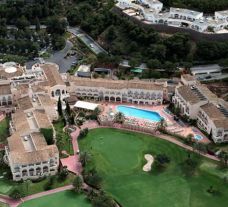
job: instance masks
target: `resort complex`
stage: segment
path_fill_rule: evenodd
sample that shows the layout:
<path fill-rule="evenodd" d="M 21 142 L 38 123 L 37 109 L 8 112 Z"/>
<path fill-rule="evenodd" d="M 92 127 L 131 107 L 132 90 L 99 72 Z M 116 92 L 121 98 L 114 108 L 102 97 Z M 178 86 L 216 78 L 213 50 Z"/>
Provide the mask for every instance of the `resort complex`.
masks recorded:
<path fill-rule="evenodd" d="M 82 158 L 85 148 L 93 154 L 93 146 L 90 137 L 94 138 L 98 143 L 93 144 L 99 146 L 99 151 L 109 149 L 106 153 L 113 150 L 105 147 L 112 145 L 115 149 L 118 142 L 125 146 L 124 152 L 117 147 L 120 154 L 127 158 L 130 154 L 136 155 L 136 149 L 148 152 L 142 156 L 147 162 L 142 166 L 136 163 L 141 172 L 148 173 L 155 170 L 153 166 L 157 159 L 151 150 L 146 150 L 147 144 L 155 143 L 157 139 L 141 138 L 143 149 L 139 149 L 137 144 L 134 149 L 128 148 L 127 140 L 137 143 L 138 132 L 159 137 L 189 150 L 194 150 L 173 137 L 181 138 L 185 144 L 191 136 L 191 143 L 206 145 L 212 142 L 219 143 L 228 142 L 228 110 L 227 103 L 209 90 L 205 85 L 200 83 L 195 76 L 188 74 L 183 74 L 180 79 L 176 79 L 175 83 L 164 79 L 156 80 L 116 80 L 87 77 L 81 78 L 74 75 L 59 73 L 59 68 L 56 64 L 50 63 L 34 64 L 30 69 L 11 62 L 3 64 L 0 87 L 1 119 L 9 119 L 9 136 L 5 138 L 3 162 L 10 168 L 13 181 L 25 182 L 29 180 L 37 182 L 48 177 L 63 176 L 66 169 L 75 176 L 84 176 L 86 188 L 93 188 L 83 173 L 83 167 L 87 168 Z M 206 157 L 218 161 L 217 156 L 206 154 L 201 154 Z M 162 148 L 172 144 L 160 139 Z M 179 114 L 171 111 L 166 103 L 170 103 Z M 62 189 L 73 189 L 72 184 Z M 120 129 L 129 131 L 127 136 Z M 196 120 L 196 125 L 192 126 L 190 122 Z M 83 138 L 89 131 L 88 139 Z M 112 157 L 112 166 L 116 165 Z M 107 134 L 113 135 L 108 139 Z M 182 118 L 189 123 L 181 121 Z M 120 173 L 122 167 L 118 166 Z M 123 200 L 123 204 L 129 205 Z M 146 173 L 141 176 L 148 176 Z M 106 137 L 104 141 L 102 136 Z M 180 147 L 176 146 L 178 151 Z M 128 169 L 129 174 L 132 171 Z"/>
<path fill-rule="evenodd" d="M 164 207 L 227 207 L 228 195 L 228 14 L 228 0 L 77 0 L 41 0 L 0 0 L 0 207 Z"/>
<path fill-rule="evenodd" d="M 169 8 L 169 11 L 163 9 L 163 3 L 157 0 L 118 0 L 116 6 L 122 10 L 122 11 L 128 15 L 136 18 L 147 24 L 156 24 L 165 25 L 173 27 L 186 28 L 199 32 L 204 33 L 227 33 L 228 23 L 228 11 L 216 11 L 213 16 L 204 16 L 203 12 L 200 12 L 187 9 L 179 8 L 172 8 L 174 7 Z"/>

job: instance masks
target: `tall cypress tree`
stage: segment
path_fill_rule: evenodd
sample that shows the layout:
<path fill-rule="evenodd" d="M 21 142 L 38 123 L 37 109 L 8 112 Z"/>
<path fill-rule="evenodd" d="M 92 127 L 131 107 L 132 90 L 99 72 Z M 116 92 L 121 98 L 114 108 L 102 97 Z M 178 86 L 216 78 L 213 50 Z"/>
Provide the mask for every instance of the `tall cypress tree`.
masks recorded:
<path fill-rule="evenodd" d="M 60 117 L 61 115 L 62 117 L 63 112 L 62 111 L 62 105 L 60 95 L 59 97 L 57 105 L 57 109 Z"/>

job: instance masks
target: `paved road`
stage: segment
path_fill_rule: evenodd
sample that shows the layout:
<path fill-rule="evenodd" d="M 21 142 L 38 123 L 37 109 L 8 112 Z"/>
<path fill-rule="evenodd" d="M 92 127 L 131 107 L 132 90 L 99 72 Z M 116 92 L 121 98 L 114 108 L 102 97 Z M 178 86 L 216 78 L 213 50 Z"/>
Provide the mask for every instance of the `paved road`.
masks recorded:
<path fill-rule="evenodd" d="M 71 68 L 72 62 L 77 62 L 77 57 L 75 56 L 69 56 L 68 58 L 64 58 L 71 49 L 72 49 L 73 45 L 70 41 L 68 41 L 67 39 L 66 44 L 63 50 L 59 51 L 53 53 L 50 58 L 44 60 L 47 62 L 52 62 L 58 64 L 60 68 L 60 72 L 63 73 L 64 73 Z M 33 61 L 35 60 L 31 60 L 26 63 L 26 67 L 29 69 L 31 69 L 32 65 L 39 62 L 39 60 Z"/>
<path fill-rule="evenodd" d="M 88 48 L 90 48 L 90 50 L 96 54 L 103 53 L 107 53 L 102 47 L 87 34 L 79 28 L 77 27 L 69 27 L 67 30 L 67 31 L 76 36 L 83 41 L 83 43 L 87 45 Z"/>

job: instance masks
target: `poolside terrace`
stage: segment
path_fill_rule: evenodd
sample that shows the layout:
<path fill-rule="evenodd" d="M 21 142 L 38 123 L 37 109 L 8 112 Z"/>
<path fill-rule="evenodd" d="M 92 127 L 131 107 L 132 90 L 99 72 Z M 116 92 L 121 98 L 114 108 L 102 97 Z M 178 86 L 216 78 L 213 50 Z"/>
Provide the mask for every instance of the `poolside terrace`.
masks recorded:
<path fill-rule="evenodd" d="M 125 106 L 135 107 L 135 108 L 152 111 L 157 112 L 160 116 L 164 118 L 166 127 L 166 130 L 172 133 L 186 137 L 191 133 L 194 137 L 198 135 L 202 138 L 201 139 L 197 141 L 204 143 L 210 143 L 210 140 L 199 130 L 195 127 L 189 125 L 180 121 L 178 121 L 174 120 L 174 115 L 170 112 L 167 109 L 167 105 L 152 105 L 154 106 L 146 105 L 137 105 L 128 103 L 124 103 Z M 146 119 L 142 119 L 134 117 L 126 117 L 124 123 L 128 128 L 135 127 L 143 129 L 141 130 L 150 132 L 155 131 L 160 124 L 160 122 L 154 122 Z M 108 122 L 112 120 L 118 111 L 117 107 L 120 105 L 117 103 L 112 103 L 102 102 L 101 105 L 103 109 L 101 116 L 104 119 Z"/>

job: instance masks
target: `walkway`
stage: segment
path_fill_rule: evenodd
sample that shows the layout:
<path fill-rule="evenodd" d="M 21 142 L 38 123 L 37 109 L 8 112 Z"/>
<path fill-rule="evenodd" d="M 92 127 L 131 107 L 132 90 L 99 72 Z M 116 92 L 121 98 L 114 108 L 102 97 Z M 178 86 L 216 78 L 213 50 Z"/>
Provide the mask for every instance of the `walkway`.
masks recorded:
<path fill-rule="evenodd" d="M 10 196 L 0 195 L 0 202 L 5 203 L 6 203 L 12 207 L 16 207 L 23 203 L 24 202 L 34 199 L 49 195 L 60 192 L 68 190 L 70 190 L 74 189 L 73 185 L 66 185 L 68 186 L 61 187 L 47 191 L 42 192 L 35 194 L 27 196 L 18 200 L 15 200 L 9 197 Z"/>
<path fill-rule="evenodd" d="M 63 166 L 67 166 L 67 169 L 71 172 L 78 175 L 81 174 L 82 170 L 82 166 L 81 165 L 79 156 L 77 152 L 79 151 L 79 148 L 77 138 L 80 132 L 80 130 L 78 127 L 75 131 L 71 133 L 71 138 L 74 151 L 74 155 L 70 156 L 66 158 L 61 159 L 61 162 Z M 87 122 L 80 128 L 82 129 L 87 128 L 91 129 L 93 128 L 97 128 L 100 126 L 96 123 L 98 122 L 90 121 L 88 122 Z"/>

